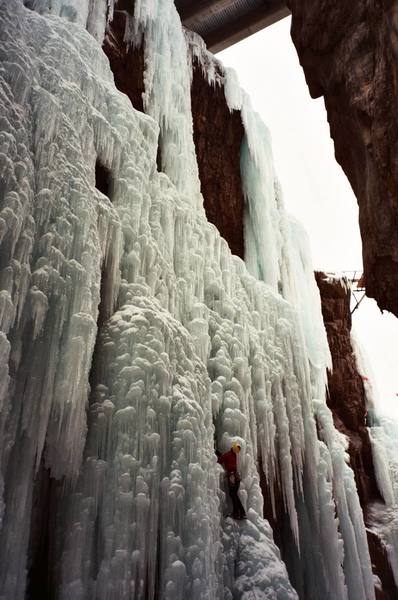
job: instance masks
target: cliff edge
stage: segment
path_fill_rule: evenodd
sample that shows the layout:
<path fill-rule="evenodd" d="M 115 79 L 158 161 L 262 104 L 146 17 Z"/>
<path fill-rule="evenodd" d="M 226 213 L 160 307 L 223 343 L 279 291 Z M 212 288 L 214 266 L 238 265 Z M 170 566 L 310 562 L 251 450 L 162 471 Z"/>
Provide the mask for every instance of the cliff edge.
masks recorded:
<path fill-rule="evenodd" d="M 398 48 L 398 2 L 366 0 L 352 3 L 329 0 L 310 0 L 306 2 L 287 0 L 292 13 L 292 35 L 312 98 L 324 97 L 332 137 L 334 141 L 336 158 L 350 181 L 359 205 L 359 221 L 363 245 L 364 272 L 367 295 L 376 299 L 380 309 L 386 309 L 398 316 L 398 172 L 397 168 L 398 150 L 398 127 L 396 118 L 398 98 L 397 60 Z"/>

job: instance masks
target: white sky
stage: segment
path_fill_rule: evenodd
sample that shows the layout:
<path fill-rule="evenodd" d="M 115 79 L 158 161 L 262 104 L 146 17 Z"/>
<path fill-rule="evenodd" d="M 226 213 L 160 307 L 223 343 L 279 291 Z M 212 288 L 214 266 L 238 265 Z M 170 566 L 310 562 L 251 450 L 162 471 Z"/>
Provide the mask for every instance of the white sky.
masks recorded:
<path fill-rule="evenodd" d="M 309 234 L 315 269 L 330 271 L 361 270 L 362 264 L 357 202 L 346 177 L 334 158 L 334 147 L 331 139 L 323 99 L 311 100 L 299 60 L 290 37 L 290 18 L 287 18 L 218 54 L 224 64 L 236 70 L 242 87 L 249 93 L 253 106 L 260 114 L 271 132 L 276 170 L 282 185 L 287 210 L 301 221 Z M 367 373 L 378 392 L 378 397 L 383 410 L 398 415 L 398 370 L 396 366 L 396 341 L 398 337 L 398 319 L 387 313 L 382 316 L 373 300 L 365 299 L 355 313 L 354 322 L 358 338 L 371 366 L 372 374 Z"/>

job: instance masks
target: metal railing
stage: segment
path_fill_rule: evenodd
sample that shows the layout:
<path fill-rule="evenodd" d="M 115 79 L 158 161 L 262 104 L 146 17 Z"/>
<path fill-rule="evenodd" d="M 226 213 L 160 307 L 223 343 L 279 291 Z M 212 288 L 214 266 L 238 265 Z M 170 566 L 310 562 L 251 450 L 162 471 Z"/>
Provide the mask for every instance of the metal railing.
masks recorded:
<path fill-rule="evenodd" d="M 357 310 L 366 295 L 366 292 L 363 274 L 363 269 L 357 269 L 357 270 L 333 272 L 327 272 L 326 275 L 331 275 L 334 277 L 340 277 L 345 279 L 350 285 L 352 296 L 355 302 L 355 306 L 351 309 L 351 315 Z"/>

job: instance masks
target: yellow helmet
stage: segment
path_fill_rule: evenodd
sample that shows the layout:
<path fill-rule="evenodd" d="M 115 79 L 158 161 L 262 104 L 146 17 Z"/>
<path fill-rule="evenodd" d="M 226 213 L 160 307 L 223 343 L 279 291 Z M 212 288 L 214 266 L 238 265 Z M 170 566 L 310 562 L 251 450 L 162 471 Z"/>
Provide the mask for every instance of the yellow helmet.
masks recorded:
<path fill-rule="evenodd" d="M 241 449 L 241 447 L 239 443 L 237 442 L 233 442 L 231 448 L 235 453 L 239 453 Z"/>

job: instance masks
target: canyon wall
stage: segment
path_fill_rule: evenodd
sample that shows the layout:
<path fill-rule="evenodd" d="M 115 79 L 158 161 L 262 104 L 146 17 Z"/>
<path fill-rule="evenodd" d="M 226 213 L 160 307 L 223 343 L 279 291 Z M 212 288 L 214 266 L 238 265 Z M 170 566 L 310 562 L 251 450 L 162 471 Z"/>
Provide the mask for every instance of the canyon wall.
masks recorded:
<path fill-rule="evenodd" d="M 345 280 L 332 278 L 318 271 L 316 278 L 321 297 L 322 311 L 332 357 L 333 370 L 328 372 L 328 382 L 327 403 L 332 412 L 336 428 L 347 437 L 349 443 L 348 448 L 351 466 L 354 472 L 359 495 L 366 522 L 368 509 L 372 502 L 382 502 L 376 479 L 370 440 L 368 431 L 366 397 L 363 381 L 364 373 L 359 373 L 351 341 L 351 328 L 352 324 L 350 303 L 351 299 L 351 292 Z M 376 589 L 378 599 L 383 600 L 393 600 L 398 597 L 398 593 L 387 555 L 387 551 L 380 538 L 373 532 L 367 529 L 368 540 L 373 570 L 380 580 L 382 586 Z"/>
<path fill-rule="evenodd" d="M 194 139 L 201 187 L 207 219 L 216 226 L 234 254 L 244 258 L 244 202 L 240 169 L 240 150 L 244 135 L 241 110 L 229 110 L 224 90 L 222 66 L 217 74 L 218 81 L 216 85 L 209 82 L 198 61 L 194 61 L 192 77 L 191 98 Z M 322 312 L 333 362 L 333 370 L 328 372 L 328 385 L 327 404 L 332 411 L 335 427 L 349 439 L 348 450 L 363 511 L 366 519 L 367 507 L 373 500 L 382 501 L 377 487 L 366 420 L 366 400 L 362 378 L 358 371 L 350 339 L 351 332 L 350 291 L 343 281 L 330 279 L 321 273 L 316 273 L 316 279 L 321 296 Z M 124 39 L 125 13 L 121 10 L 109 25 L 104 45 L 104 50 L 109 59 L 118 89 L 128 95 L 134 107 L 143 110 L 142 100 L 144 63 L 142 50 L 127 45 Z M 259 456 L 260 483 L 264 499 L 264 515 L 272 526 L 274 538 L 279 547 L 283 559 L 288 561 L 288 555 L 292 550 L 292 536 L 281 490 L 277 481 L 274 482 L 273 501 L 267 480 L 263 473 L 261 456 Z M 377 535 L 368 530 L 368 540 L 374 573 L 380 578 L 381 587 L 376 589 L 377 597 L 386 600 L 392 600 L 397 592 L 386 551 Z M 125 9 L 124 0 L 119 0 L 117 6 Z"/>
<path fill-rule="evenodd" d="M 347 437 L 350 463 L 354 473 L 361 505 L 366 519 L 368 506 L 375 501 L 382 502 L 376 479 L 368 430 L 366 399 L 362 373 L 359 373 L 351 341 L 351 291 L 343 280 L 330 278 L 321 272 L 315 275 L 321 298 L 322 312 L 332 358 L 333 369 L 328 372 L 327 404 L 332 411 L 335 427 Z M 210 87 L 199 68 L 194 73 L 192 91 L 192 105 L 195 139 L 201 183 L 205 199 L 205 207 L 208 219 L 216 225 L 232 249 L 236 249 L 234 234 L 243 212 L 244 201 L 241 192 L 238 161 L 234 160 L 241 134 L 240 112 L 229 112 L 222 86 Z M 264 515 L 272 526 L 275 539 L 285 560 L 291 548 L 291 534 L 288 524 L 288 517 L 283 505 L 282 495 L 276 482 L 274 491 L 277 495 L 276 508 L 272 507 L 267 480 L 262 476 L 260 482 L 264 499 Z M 368 529 L 367 534 L 373 570 L 382 583 L 376 590 L 377 599 L 392 600 L 398 596 L 386 549 L 378 536 Z M 221 170 L 217 166 L 227 165 L 229 169 L 226 178 L 220 179 Z M 231 149 L 231 142 L 225 144 L 219 129 L 221 125 L 227 133 L 226 140 L 234 140 Z M 230 219 L 221 220 L 228 214 L 228 198 L 231 203 Z M 208 160 L 216 148 L 216 162 Z M 244 254 L 242 235 L 242 245 L 239 249 L 239 256 Z M 217 196 L 211 195 L 218 187 L 220 191 Z M 232 180 L 236 185 L 230 186 Z"/>
<path fill-rule="evenodd" d="M 273 164 L 269 133 L 231 73 L 207 53 L 201 41 L 183 30 L 172 0 L 130 2 L 97 0 L 21 1 L 0 4 L 2 131 L 0 161 L 1 253 L 0 371 L 9 374 L 0 387 L 0 489 L 5 491 L 0 500 L 0 596 L 12 600 L 32 599 L 43 591 L 48 597 L 154 599 L 274 597 L 295 600 L 375 599 L 374 579 L 361 504 L 377 496 L 367 466 L 363 397 L 357 399 L 357 415 L 349 407 L 350 398 L 329 399 L 335 421 L 325 398 L 326 368 L 331 362 L 305 232 L 286 214 Z M 249 519 L 239 523 L 229 517 L 228 491 L 214 452 L 228 450 L 234 441 L 240 442 L 240 493 Z M 341 360 L 351 395 L 358 389 L 358 377 Z M 334 424 L 352 438 L 351 455 L 357 481 L 346 459 L 346 443 Z"/>
<path fill-rule="evenodd" d="M 398 126 L 396 117 L 398 104 L 398 2 L 391 0 L 361 0 L 354 2 L 336 2 L 332 0 L 287 0 L 292 13 L 292 35 L 312 98 L 324 97 L 332 137 L 334 141 L 336 158 L 348 177 L 359 204 L 359 220 L 363 246 L 364 275 L 367 295 L 376 299 L 379 307 L 398 315 Z"/>
<path fill-rule="evenodd" d="M 321 273 L 317 273 L 316 278 L 321 297 L 323 317 L 328 337 L 328 341 L 332 356 L 333 370 L 328 372 L 328 382 L 327 403 L 333 414 L 335 425 L 339 431 L 348 437 L 350 461 L 354 471 L 361 504 L 365 511 L 368 503 L 381 498 L 377 487 L 372 457 L 372 452 L 367 427 L 367 412 L 365 392 L 362 377 L 363 373 L 359 375 L 351 343 L 351 311 L 350 306 L 351 292 L 344 280 L 330 278 Z"/>

